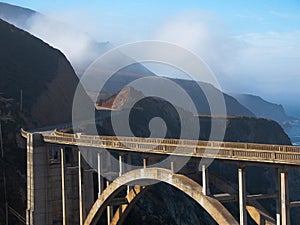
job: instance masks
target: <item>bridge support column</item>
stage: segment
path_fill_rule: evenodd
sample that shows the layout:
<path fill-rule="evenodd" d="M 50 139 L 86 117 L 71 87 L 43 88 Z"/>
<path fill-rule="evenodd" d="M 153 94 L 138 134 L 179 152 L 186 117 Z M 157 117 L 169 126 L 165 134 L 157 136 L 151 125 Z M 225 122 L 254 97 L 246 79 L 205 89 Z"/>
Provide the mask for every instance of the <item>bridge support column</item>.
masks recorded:
<path fill-rule="evenodd" d="M 204 195 L 208 195 L 210 194 L 209 187 L 208 174 L 207 167 L 204 163 L 202 166 L 202 192 Z"/>
<path fill-rule="evenodd" d="M 280 182 L 280 199 L 281 217 L 281 225 L 290 225 L 289 205 L 289 201 L 288 184 L 288 171 L 286 170 L 282 171 L 280 171 L 280 176 L 279 174 Z"/>
<path fill-rule="evenodd" d="M 124 168 L 123 169 L 124 155 L 123 154 L 119 154 L 119 176 L 122 176 Z"/>
<path fill-rule="evenodd" d="M 101 158 L 101 153 L 99 152 L 97 156 L 98 156 L 97 171 L 98 169 L 97 173 L 98 171 L 98 196 L 100 196 L 103 190 L 103 181 L 101 173 L 102 175 L 102 165 L 101 161 L 102 157 Z"/>
<path fill-rule="evenodd" d="M 146 168 L 147 168 L 147 163 L 148 159 L 147 158 L 143 158 L 143 167 Z"/>
<path fill-rule="evenodd" d="M 82 169 L 81 162 L 81 153 L 82 152 L 78 151 L 78 174 L 79 178 L 78 176 L 79 190 L 79 224 L 82 225 L 83 225 L 83 207 L 82 190 L 82 171 L 81 167 Z"/>
<path fill-rule="evenodd" d="M 64 150 L 65 149 L 61 148 L 61 172 L 62 194 L 62 207 L 63 225 L 66 225 L 66 204 L 65 187 L 65 163 Z"/>
<path fill-rule="evenodd" d="M 238 175 L 239 193 L 239 207 L 240 221 L 240 225 L 247 225 L 247 219 L 246 202 L 247 194 L 246 196 L 245 178 L 245 169 L 246 168 L 242 167 L 238 169 Z"/>
<path fill-rule="evenodd" d="M 173 161 L 171 161 L 171 168 L 170 168 L 172 172 L 173 174 L 175 170 L 175 166 Z"/>
<path fill-rule="evenodd" d="M 281 210 L 280 201 L 281 203 L 280 198 L 280 172 L 278 168 L 276 168 L 275 171 L 275 179 L 276 195 L 277 195 L 276 200 L 276 225 L 281 225 Z"/>
<path fill-rule="evenodd" d="M 128 153 L 127 158 L 127 168 L 126 166 L 127 171 L 130 171 L 131 169 L 131 164 L 132 162 L 131 155 L 132 154 Z M 130 191 L 130 187 L 128 184 L 127 186 L 127 195 L 128 195 Z"/>

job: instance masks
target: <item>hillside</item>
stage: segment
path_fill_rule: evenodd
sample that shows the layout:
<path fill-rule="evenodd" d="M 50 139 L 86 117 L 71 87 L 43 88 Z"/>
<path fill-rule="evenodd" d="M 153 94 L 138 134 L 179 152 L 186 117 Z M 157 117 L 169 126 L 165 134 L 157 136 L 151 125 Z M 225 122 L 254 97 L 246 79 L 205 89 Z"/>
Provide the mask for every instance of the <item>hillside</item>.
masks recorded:
<path fill-rule="evenodd" d="M 70 64 L 61 52 L 51 47 L 47 44 L 33 36 L 0 19 L 0 91 L 4 97 L 14 99 L 19 105 L 21 89 L 23 93 L 23 112 L 35 126 L 45 126 L 67 122 L 71 122 L 71 112 L 73 95 L 78 83 L 78 79 Z M 59 116 L 54 116 L 59 112 Z"/>
<path fill-rule="evenodd" d="M 199 82 L 199 86 L 195 82 L 187 80 L 175 79 L 171 79 L 183 88 L 191 98 L 196 107 L 199 115 L 211 115 L 210 108 L 203 90 L 205 90 L 205 93 L 210 93 L 212 96 L 216 93 L 221 93 L 216 88 L 209 84 Z M 98 110 L 102 107 L 106 108 L 110 108 L 114 110 L 118 109 L 118 110 L 126 108 L 138 98 L 143 97 L 143 93 L 134 89 L 133 87 L 127 86 L 119 92 L 109 97 L 102 92 L 97 102 Z M 236 116 L 255 116 L 252 112 L 242 105 L 235 99 L 227 94 L 223 94 L 226 106 L 227 115 Z M 110 81 L 109 85 L 115 87 L 114 83 L 119 85 L 119 89 L 121 83 Z M 119 101 L 115 102 L 116 96 L 119 96 Z M 131 78 L 132 79 L 136 79 L 139 77 Z M 125 83 L 122 85 L 126 85 Z"/>
<path fill-rule="evenodd" d="M 18 148 L 17 139 L 19 144 L 24 140 L 19 138 L 20 127 L 31 129 L 63 123 L 71 122 L 72 110 L 72 101 L 75 89 L 78 83 L 78 79 L 70 64 L 62 53 L 58 50 L 51 47 L 39 39 L 25 32 L 0 19 L 0 121 L 2 129 L 4 153 L 4 161 L 1 160 L 0 165 L 1 174 L 2 174 L 4 165 L 6 170 L 8 197 L 8 205 L 25 217 L 26 199 L 26 150 Z M 1 175 L 0 180 L 1 193 L 0 200 L 0 221 L 4 221 L 5 212 L 4 207 L 3 180 Z M 10 214 L 9 220 L 10 224 L 19 224 L 15 217 Z M 23 95 L 23 103 L 22 112 L 20 109 L 20 94 L 22 89 Z"/>

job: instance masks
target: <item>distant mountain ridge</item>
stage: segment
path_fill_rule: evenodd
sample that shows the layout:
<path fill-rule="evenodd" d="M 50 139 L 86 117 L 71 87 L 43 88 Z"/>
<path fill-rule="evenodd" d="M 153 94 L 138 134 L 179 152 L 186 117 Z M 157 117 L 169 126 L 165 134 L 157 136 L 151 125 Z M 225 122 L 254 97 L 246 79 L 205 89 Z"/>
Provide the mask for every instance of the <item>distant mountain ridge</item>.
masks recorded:
<path fill-rule="evenodd" d="M 233 94 L 234 97 L 243 105 L 249 109 L 258 117 L 264 118 L 271 119 L 278 122 L 278 123 L 282 124 L 289 121 L 294 120 L 295 118 L 288 116 L 285 111 L 282 105 L 269 102 L 258 96 L 247 94 Z"/>

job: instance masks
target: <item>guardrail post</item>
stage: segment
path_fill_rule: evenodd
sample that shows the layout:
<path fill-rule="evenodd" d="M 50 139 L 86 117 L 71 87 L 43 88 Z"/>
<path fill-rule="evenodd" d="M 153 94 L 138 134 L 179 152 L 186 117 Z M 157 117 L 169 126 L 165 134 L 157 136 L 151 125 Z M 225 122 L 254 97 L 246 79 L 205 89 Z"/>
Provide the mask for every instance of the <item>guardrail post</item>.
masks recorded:
<path fill-rule="evenodd" d="M 246 195 L 245 178 L 245 169 L 244 167 L 240 167 L 238 170 L 238 175 L 239 193 L 239 207 L 240 221 L 240 225 L 247 225 L 247 219 L 246 202 Z"/>

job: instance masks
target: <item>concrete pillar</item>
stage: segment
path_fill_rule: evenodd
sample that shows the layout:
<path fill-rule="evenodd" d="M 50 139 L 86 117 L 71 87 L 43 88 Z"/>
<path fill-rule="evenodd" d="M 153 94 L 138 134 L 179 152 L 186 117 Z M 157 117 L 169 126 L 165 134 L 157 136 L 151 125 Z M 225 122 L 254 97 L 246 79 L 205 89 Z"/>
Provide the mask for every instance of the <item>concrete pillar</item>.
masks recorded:
<path fill-rule="evenodd" d="M 101 174 L 102 174 L 102 165 L 101 161 L 102 157 L 101 158 L 101 154 L 99 151 L 98 156 L 98 166 L 97 164 L 98 170 L 98 196 L 100 196 L 103 190 L 103 182 Z"/>
<path fill-rule="evenodd" d="M 119 175 L 120 177 L 123 173 L 123 169 L 124 155 L 123 154 L 119 154 Z"/>
<path fill-rule="evenodd" d="M 280 198 L 280 172 L 278 168 L 276 168 L 275 171 L 275 185 L 277 198 L 276 199 L 276 218 L 275 216 L 276 221 L 276 225 L 281 225 L 281 215 Z"/>
<path fill-rule="evenodd" d="M 78 172 L 79 180 L 78 178 L 79 186 L 79 224 L 82 225 L 83 225 L 83 207 L 82 190 L 82 175 L 81 158 L 81 153 L 82 152 L 78 151 Z"/>
<path fill-rule="evenodd" d="M 63 219 L 62 217 L 63 221 L 63 225 L 66 225 L 66 205 L 65 188 L 65 165 L 64 154 L 64 150 L 65 149 L 61 148 L 61 177 L 62 183 L 61 181 L 62 185 L 62 209 Z"/>
<path fill-rule="evenodd" d="M 281 217 L 281 225 L 290 225 L 290 221 L 289 206 L 289 202 L 288 183 L 288 174 L 287 170 L 285 171 L 281 171 L 280 174 L 280 199 Z"/>
<path fill-rule="evenodd" d="M 143 158 L 143 167 L 146 168 L 147 166 L 147 158 Z"/>
<path fill-rule="evenodd" d="M 172 161 L 171 161 L 171 168 L 170 168 L 172 172 L 173 174 L 175 170 L 174 166 L 174 162 Z"/>
<path fill-rule="evenodd" d="M 31 199 L 33 186 L 32 182 L 33 176 L 32 172 L 33 168 L 33 134 L 31 134 L 29 133 L 27 137 L 27 200 L 26 219 L 26 225 L 30 225 L 33 223 L 32 218 L 32 199 L 33 201 L 32 197 Z"/>
<path fill-rule="evenodd" d="M 130 171 L 131 169 L 132 160 L 131 155 L 132 154 L 128 153 L 127 158 L 127 171 Z M 127 194 L 129 194 L 131 188 L 128 184 L 127 187 Z"/>
<path fill-rule="evenodd" d="M 240 225 L 247 225 L 247 219 L 246 202 L 246 195 L 245 178 L 245 168 L 239 168 L 238 171 L 238 175 L 239 193 L 239 207 L 240 221 Z"/>
<path fill-rule="evenodd" d="M 202 191 L 204 195 L 209 195 L 210 193 L 209 188 L 209 184 L 208 177 L 207 168 L 205 164 L 203 164 L 202 167 Z"/>

